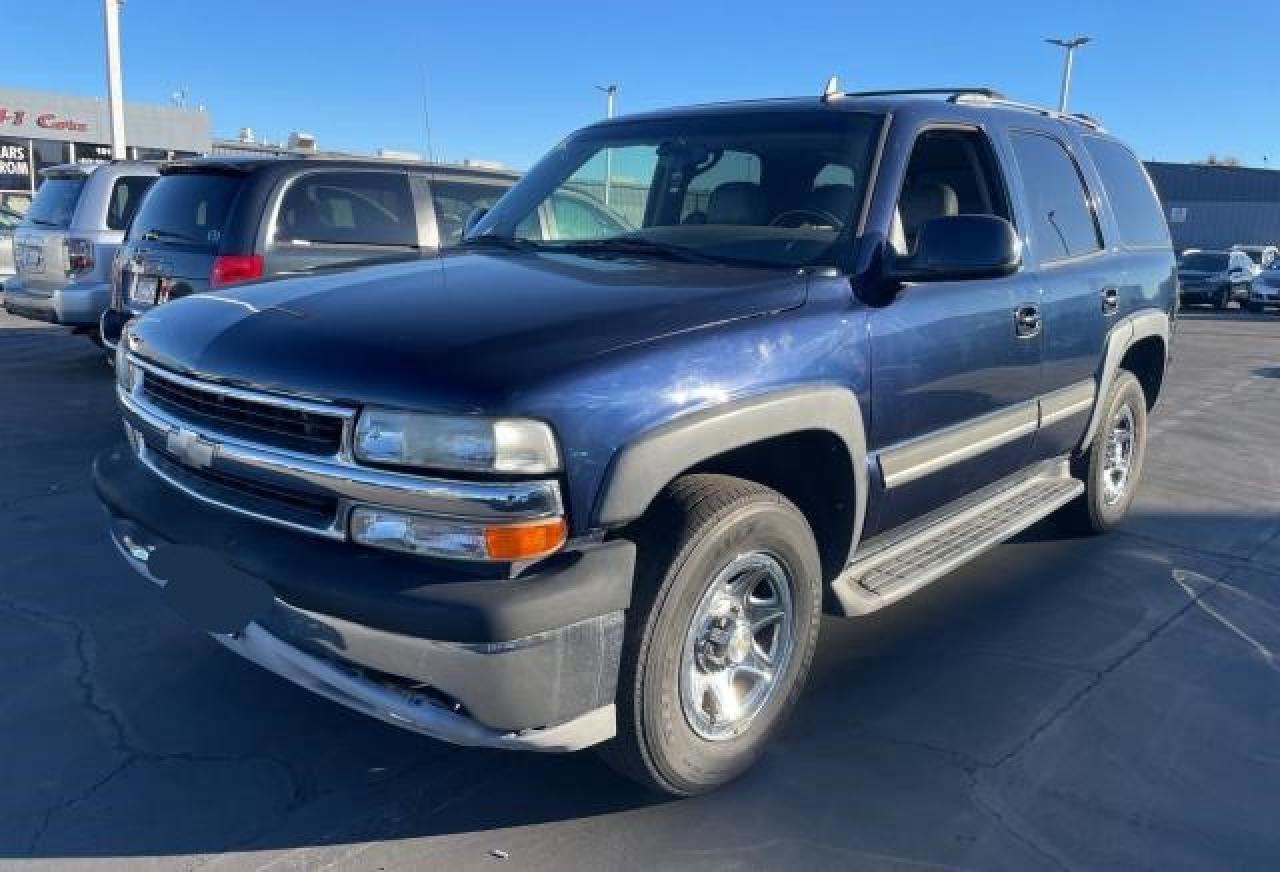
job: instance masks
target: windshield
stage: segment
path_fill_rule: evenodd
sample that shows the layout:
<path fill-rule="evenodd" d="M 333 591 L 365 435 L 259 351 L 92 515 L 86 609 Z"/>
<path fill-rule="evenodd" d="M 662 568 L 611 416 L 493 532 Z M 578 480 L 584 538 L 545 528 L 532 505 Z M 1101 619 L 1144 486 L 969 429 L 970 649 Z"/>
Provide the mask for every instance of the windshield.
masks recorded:
<path fill-rule="evenodd" d="M 470 231 L 467 243 L 503 242 L 541 250 L 613 251 L 775 267 L 837 264 L 852 237 L 863 199 L 882 116 L 872 114 L 822 111 L 811 113 L 743 113 L 621 122 L 586 129 L 558 145 Z"/>
<path fill-rule="evenodd" d="M 75 210 L 79 195 L 86 180 L 82 177 L 75 178 L 46 178 L 40 186 L 26 216 L 30 223 L 44 226 L 63 227 L 69 226 Z"/>
<path fill-rule="evenodd" d="M 215 249 L 220 241 L 230 206 L 241 185 L 242 177 L 209 173 L 177 173 L 162 176 L 151 186 L 136 212 L 128 234 L 130 239 L 146 238 L 160 241 L 185 243 Z"/>
<path fill-rule="evenodd" d="M 1185 255 L 1180 265 L 1180 269 L 1196 271 L 1221 271 L 1226 269 L 1228 264 L 1228 255 L 1224 253 L 1206 253 L 1202 252 Z"/>

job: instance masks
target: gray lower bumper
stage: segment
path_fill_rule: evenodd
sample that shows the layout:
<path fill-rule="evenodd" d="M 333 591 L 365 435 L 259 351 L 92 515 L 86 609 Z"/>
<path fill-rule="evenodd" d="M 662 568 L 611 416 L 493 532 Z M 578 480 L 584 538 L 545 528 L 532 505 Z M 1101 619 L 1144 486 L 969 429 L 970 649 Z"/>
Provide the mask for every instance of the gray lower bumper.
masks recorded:
<path fill-rule="evenodd" d="M 62 288 L 46 291 L 27 288 L 19 276 L 5 282 L 5 309 L 11 313 L 36 320 L 76 327 L 98 327 L 99 319 L 110 303 L 111 287 L 107 283 L 74 283 Z"/>
<path fill-rule="evenodd" d="M 579 750 L 612 738 L 616 733 L 615 707 L 612 700 L 623 622 L 622 612 L 608 614 L 552 633 L 490 645 L 471 645 L 423 640 L 380 631 L 297 609 L 277 599 L 268 627 L 255 621 L 234 635 L 210 634 L 221 644 L 270 671 L 321 696 L 387 723 L 455 744 L 505 749 L 562 752 Z M 501 729 L 482 722 L 486 708 L 491 709 L 489 721 L 503 717 L 504 699 L 526 697 L 549 680 L 558 687 L 576 682 L 575 677 L 551 676 L 543 670 L 574 669 L 564 661 L 570 649 L 579 645 L 593 647 L 602 666 L 612 666 L 612 681 L 606 674 L 578 675 L 595 704 L 565 721 L 535 728 Z M 163 588 L 165 582 L 152 575 L 147 565 L 151 546 L 134 538 L 137 534 L 113 524 L 112 539 L 125 560 L 145 578 Z M 413 690 L 417 675 L 426 676 L 431 687 L 461 699 L 466 709 L 458 710 L 437 698 Z M 393 676 L 413 679 L 394 682 Z"/>

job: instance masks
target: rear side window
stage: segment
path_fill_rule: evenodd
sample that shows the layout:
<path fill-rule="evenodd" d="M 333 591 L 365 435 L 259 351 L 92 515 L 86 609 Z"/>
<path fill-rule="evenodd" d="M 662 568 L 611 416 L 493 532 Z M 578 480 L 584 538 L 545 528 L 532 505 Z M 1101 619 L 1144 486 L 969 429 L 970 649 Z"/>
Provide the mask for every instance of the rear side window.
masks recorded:
<path fill-rule="evenodd" d="M 214 248 L 220 243 L 231 206 L 242 184 L 242 176 L 208 173 L 176 173 L 161 176 L 150 188 L 135 216 L 129 234 L 131 240 L 142 237 Z"/>
<path fill-rule="evenodd" d="M 275 238 L 277 243 L 343 244 L 389 246 L 415 246 L 419 240 L 407 173 L 347 171 L 305 173 L 290 184 L 281 203 L 276 221 Z"/>
<path fill-rule="evenodd" d="M 443 181 L 432 180 L 429 184 L 437 222 L 440 245 L 445 246 L 455 245 L 459 242 L 468 216 L 477 208 L 491 208 L 506 191 L 506 187 L 469 182 Z"/>
<path fill-rule="evenodd" d="M 1101 236 L 1081 174 L 1074 160 L 1061 143 L 1050 136 L 1029 132 L 1013 132 L 1012 141 L 1022 181 L 1032 213 L 1031 235 L 1043 262 L 1086 254 L 1102 249 Z"/>
<path fill-rule="evenodd" d="M 126 228 L 141 201 L 143 195 L 155 180 L 155 176 L 128 176 L 117 179 L 113 186 L 107 212 L 106 225 L 111 230 L 122 230 Z"/>
<path fill-rule="evenodd" d="M 47 226 L 62 227 L 69 226 L 85 181 L 84 176 L 74 178 L 46 178 L 40 186 L 27 214 L 28 220 L 35 224 Z"/>
<path fill-rule="evenodd" d="M 1122 241 L 1128 246 L 1162 246 L 1169 244 L 1169 234 L 1160 203 L 1148 176 L 1135 156 L 1126 148 L 1118 143 L 1087 135 L 1083 141 L 1100 175 L 1117 222 Z"/>

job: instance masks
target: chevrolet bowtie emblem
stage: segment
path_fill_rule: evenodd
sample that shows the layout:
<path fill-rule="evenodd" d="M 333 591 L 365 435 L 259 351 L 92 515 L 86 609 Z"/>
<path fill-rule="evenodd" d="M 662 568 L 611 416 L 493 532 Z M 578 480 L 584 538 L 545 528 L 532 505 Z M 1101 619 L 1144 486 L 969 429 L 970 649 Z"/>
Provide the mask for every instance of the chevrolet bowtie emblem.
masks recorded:
<path fill-rule="evenodd" d="M 207 468 L 212 465 L 216 449 L 215 444 L 204 439 L 194 432 L 180 428 L 167 432 L 166 447 L 168 453 L 185 465 L 195 468 Z"/>

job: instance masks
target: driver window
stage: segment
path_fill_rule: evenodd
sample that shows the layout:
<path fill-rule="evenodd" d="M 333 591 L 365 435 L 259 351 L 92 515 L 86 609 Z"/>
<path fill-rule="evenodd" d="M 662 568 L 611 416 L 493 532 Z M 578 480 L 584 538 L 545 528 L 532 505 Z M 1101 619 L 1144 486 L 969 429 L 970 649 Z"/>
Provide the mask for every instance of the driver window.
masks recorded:
<path fill-rule="evenodd" d="M 919 228 L 926 222 L 935 218 L 962 214 L 995 216 L 1011 220 L 1004 181 L 987 137 L 977 130 L 927 130 L 917 138 L 907 169 L 890 233 L 890 242 L 897 254 L 905 256 L 913 252 Z"/>

